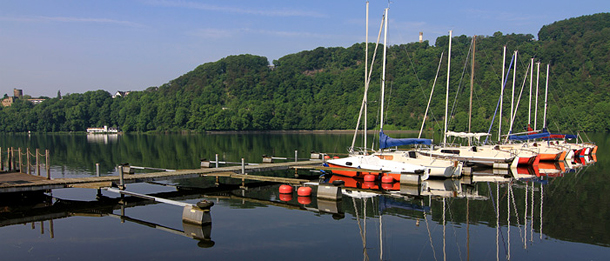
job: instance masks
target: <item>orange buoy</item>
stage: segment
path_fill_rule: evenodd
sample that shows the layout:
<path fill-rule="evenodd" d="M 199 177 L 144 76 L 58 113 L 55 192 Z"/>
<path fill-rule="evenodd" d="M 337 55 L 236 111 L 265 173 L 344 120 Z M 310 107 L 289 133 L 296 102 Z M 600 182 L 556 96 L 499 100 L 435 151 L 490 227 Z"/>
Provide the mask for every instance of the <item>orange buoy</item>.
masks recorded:
<path fill-rule="evenodd" d="M 392 176 L 386 175 L 387 176 L 383 176 L 381 179 L 381 182 L 384 183 L 392 183 L 394 182 L 394 178 Z"/>
<path fill-rule="evenodd" d="M 311 195 L 312 189 L 311 187 L 303 186 L 304 187 L 299 187 L 297 190 L 297 195 L 300 196 L 307 196 L 307 197 Z"/>
<path fill-rule="evenodd" d="M 324 158 L 325 159 L 329 159 L 332 158 L 328 155 L 325 155 Z"/>
<path fill-rule="evenodd" d="M 363 182 L 362 187 L 361 185 L 362 189 L 374 189 L 375 187 L 375 183 L 373 182 L 367 181 L 369 182 Z"/>
<path fill-rule="evenodd" d="M 293 191 L 293 187 L 289 185 L 281 185 L 279 188 L 279 193 L 284 194 L 291 194 Z"/>
<path fill-rule="evenodd" d="M 382 183 L 381 185 L 382 189 L 387 190 L 392 190 L 393 188 L 393 184 L 389 183 Z"/>
<path fill-rule="evenodd" d="M 375 175 L 370 174 L 366 174 L 365 176 L 364 174 L 364 181 L 367 182 L 371 182 L 375 181 Z"/>
<path fill-rule="evenodd" d="M 298 203 L 305 205 L 311 204 L 311 198 L 307 196 L 299 196 L 297 200 L 298 200 Z"/>
<path fill-rule="evenodd" d="M 292 194 L 280 194 L 279 197 L 280 200 L 283 201 L 288 202 L 286 201 L 291 201 L 293 197 Z"/>

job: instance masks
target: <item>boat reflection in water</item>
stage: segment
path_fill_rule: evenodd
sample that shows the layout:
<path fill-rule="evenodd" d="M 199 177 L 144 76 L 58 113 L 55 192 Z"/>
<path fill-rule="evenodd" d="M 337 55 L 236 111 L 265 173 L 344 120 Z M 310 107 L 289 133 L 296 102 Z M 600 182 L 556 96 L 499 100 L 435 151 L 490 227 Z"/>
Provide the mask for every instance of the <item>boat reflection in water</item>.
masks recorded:
<path fill-rule="evenodd" d="M 101 143 L 106 144 L 113 143 L 117 143 L 119 139 L 119 134 L 89 134 L 86 136 L 88 144 L 89 143 Z"/>
<path fill-rule="evenodd" d="M 158 197 L 184 201 L 206 199 L 216 202 L 203 226 L 178 221 L 167 223 L 149 220 L 141 215 L 133 215 L 137 208 L 154 205 L 153 201 L 126 196 L 122 198 L 99 195 L 96 200 L 87 201 L 69 200 L 43 193 L 14 197 L 22 199 L 7 199 L 1 202 L 0 227 L 40 222 L 42 232 L 44 224 L 54 238 L 54 220 L 75 217 L 115 218 L 122 223 L 138 224 L 140 228 L 150 228 L 194 239 L 197 246 L 210 251 L 229 247 L 228 244 L 250 244 L 257 239 L 238 234 L 240 230 L 264 233 L 271 229 L 290 233 L 294 230 L 308 230 L 310 234 L 300 234 L 299 240 L 308 244 L 316 244 L 319 240 L 318 235 L 345 240 L 346 250 L 354 253 L 341 255 L 354 260 L 354 255 L 364 255 L 364 259 L 405 259 L 407 254 L 415 254 L 421 259 L 432 260 L 461 258 L 467 260 L 494 259 L 498 260 L 535 258 L 528 249 L 533 248 L 549 235 L 543 233 L 544 212 L 556 210 L 544 208 L 544 200 L 553 201 L 552 189 L 545 195 L 550 180 L 558 182 L 582 173 L 595 162 L 594 158 L 584 158 L 573 163 L 540 164 L 536 167 L 519 168 L 508 170 L 476 169 L 458 179 L 428 179 L 416 184 L 384 183 L 379 180 L 366 182 L 362 179 L 328 174 L 310 177 L 311 182 L 303 184 L 313 188 L 311 195 L 301 196 L 298 192 L 278 193 L 281 183 L 255 182 L 243 184 L 216 183 L 212 178 L 203 178 L 205 185 L 186 187 L 186 181 L 180 186 L 172 187 L 171 191 L 151 194 Z M 215 237 L 224 239 L 215 243 L 211 234 L 213 213 L 220 214 L 221 218 L 215 217 L 216 228 Z M 228 218 L 234 216 L 235 210 L 252 215 L 238 220 L 238 225 Z M 415 253 L 404 253 L 405 249 L 418 249 Z M 154 215 L 168 215 L 152 210 Z M 271 222 L 283 225 L 265 226 Z M 174 216 L 182 210 L 175 208 Z M 257 228 L 263 225 L 267 230 Z M 398 250 L 402 256 L 395 256 Z"/>
<path fill-rule="evenodd" d="M 408 210 L 412 213 L 420 212 L 409 216 L 416 219 L 416 228 L 425 222 L 430 244 L 427 248 L 432 251 L 432 257 L 437 260 L 441 252 L 446 260 L 448 256 L 446 250 L 447 238 L 447 227 L 451 226 L 452 234 L 456 233 L 456 226 L 461 227 L 464 222 L 466 227 L 466 237 L 454 239 L 459 242 L 466 242 L 466 260 L 470 260 L 470 225 L 483 222 L 495 227 L 496 235 L 495 242 L 496 260 L 511 259 L 511 251 L 516 246 L 526 251 L 535 242 L 534 235 L 538 234 L 538 239 L 543 240 L 544 189 L 550 178 L 561 178 L 568 173 L 581 172 L 586 164 L 596 161 L 592 156 L 575 160 L 575 164 L 564 162 L 553 162 L 504 170 L 487 168 L 473 170 L 472 174 L 456 179 L 430 179 L 421 181 L 418 185 L 394 183 L 371 182 L 356 178 L 334 175 L 327 178 L 324 182 L 331 183 L 344 182 L 343 194 L 353 202 L 354 213 L 362 239 L 364 258 L 368 261 L 371 245 L 367 246 L 366 235 L 366 213 L 375 212 L 370 218 L 377 218 L 379 234 L 387 230 L 383 228 L 383 215 L 396 215 L 396 209 Z M 442 227 L 442 249 L 432 243 L 437 242 L 432 223 Z M 382 259 L 384 235 L 379 235 L 379 259 Z M 492 211 L 496 217 L 480 218 L 481 213 Z M 517 241 L 510 237 L 519 234 Z M 472 220 L 471 211 L 478 218 Z M 457 214 L 465 219 L 455 218 Z"/>

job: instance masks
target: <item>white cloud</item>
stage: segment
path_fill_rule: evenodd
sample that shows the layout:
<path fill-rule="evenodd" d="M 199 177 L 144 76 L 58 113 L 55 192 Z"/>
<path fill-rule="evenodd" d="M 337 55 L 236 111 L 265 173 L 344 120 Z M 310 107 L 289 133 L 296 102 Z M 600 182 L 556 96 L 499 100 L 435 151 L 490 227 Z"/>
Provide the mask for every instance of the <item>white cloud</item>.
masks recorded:
<path fill-rule="evenodd" d="M 292 38 L 309 38 L 323 39 L 342 38 L 343 36 L 338 35 L 320 34 L 308 32 L 285 31 L 265 30 L 256 30 L 247 28 L 235 29 L 228 29 L 230 30 L 211 28 L 206 28 L 197 30 L 187 33 L 189 35 L 201 38 L 208 39 L 224 39 L 238 36 L 246 34 L 264 35 L 277 37 Z"/>
<path fill-rule="evenodd" d="M 183 1 L 154 0 L 153 0 L 145 1 L 145 2 L 151 5 L 163 6 L 168 7 L 176 7 L 183 8 L 204 10 L 209 11 L 216 11 L 229 13 L 246 14 L 266 16 L 279 17 L 313 17 L 318 18 L 323 17 L 327 17 L 327 15 L 315 12 L 309 12 L 297 10 L 289 9 L 277 9 L 273 10 L 261 9 L 251 9 L 234 7 L 214 5 L 207 4 L 203 3 Z"/>
<path fill-rule="evenodd" d="M 142 25 L 134 22 L 117 20 L 104 18 L 90 18 L 68 17 L 62 17 L 40 16 L 33 16 L 29 17 L 0 17 L 0 21 L 21 22 L 56 22 L 79 23 L 91 23 L 110 24 L 114 24 L 127 26 L 134 27 L 142 27 Z"/>

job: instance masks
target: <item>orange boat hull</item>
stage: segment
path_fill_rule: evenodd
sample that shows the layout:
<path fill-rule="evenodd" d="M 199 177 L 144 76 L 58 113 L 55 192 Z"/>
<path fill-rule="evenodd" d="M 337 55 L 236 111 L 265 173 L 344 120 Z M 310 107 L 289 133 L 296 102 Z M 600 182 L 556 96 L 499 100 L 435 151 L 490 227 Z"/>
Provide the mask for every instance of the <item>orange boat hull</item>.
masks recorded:
<path fill-rule="evenodd" d="M 518 165 L 538 165 L 538 164 L 540 161 L 540 153 L 539 155 L 531 157 L 519 157 L 518 160 Z"/>
<path fill-rule="evenodd" d="M 348 177 L 363 178 L 365 174 L 366 175 L 379 175 L 379 173 L 374 172 L 360 171 L 359 172 L 357 168 L 349 168 L 342 166 L 336 165 L 329 163 L 329 167 L 334 168 L 341 168 L 341 170 L 332 170 L 333 174 L 341 175 L 344 176 Z"/>

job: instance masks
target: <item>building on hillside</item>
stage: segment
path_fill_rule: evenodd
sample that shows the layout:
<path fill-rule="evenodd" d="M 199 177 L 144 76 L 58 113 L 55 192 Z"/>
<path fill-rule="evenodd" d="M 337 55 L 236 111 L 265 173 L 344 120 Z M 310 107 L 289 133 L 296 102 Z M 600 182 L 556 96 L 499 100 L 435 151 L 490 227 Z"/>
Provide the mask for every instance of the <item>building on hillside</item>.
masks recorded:
<path fill-rule="evenodd" d="M 18 89 L 14 88 L 14 97 L 17 98 L 22 98 L 23 96 L 23 91 L 22 89 Z"/>
<path fill-rule="evenodd" d="M 128 96 L 126 95 L 130 94 L 130 91 L 117 91 L 112 97 L 112 98 L 123 97 Z"/>
<path fill-rule="evenodd" d="M 12 105 L 14 101 L 14 97 L 8 97 L 2 100 L 2 106 L 7 107 Z"/>
<path fill-rule="evenodd" d="M 35 105 L 39 104 L 46 100 L 47 99 L 39 98 L 32 98 L 27 100 L 31 102 Z"/>
<path fill-rule="evenodd" d="M 2 100 L 2 106 L 6 107 L 10 106 L 18 99 L 30 97 L 28 95 L 27 97 L 23 95 L 23 90 L 14 88 L 14 94 L 11 98 L 10 96 Z M 28 98 L 27 100 L 31 102 L 35 105 L 39 104 L 47 99 L 39 98 Z"/>

